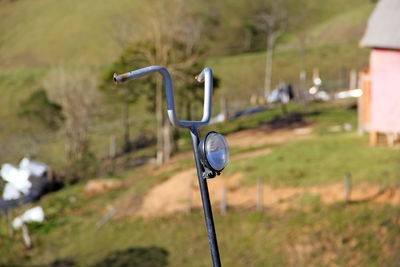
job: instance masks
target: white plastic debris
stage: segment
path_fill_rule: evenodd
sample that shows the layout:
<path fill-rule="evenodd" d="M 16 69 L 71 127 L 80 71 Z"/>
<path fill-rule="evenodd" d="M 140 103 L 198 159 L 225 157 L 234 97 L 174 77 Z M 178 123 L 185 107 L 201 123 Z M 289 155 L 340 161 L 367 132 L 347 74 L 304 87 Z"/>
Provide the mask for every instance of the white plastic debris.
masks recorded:
<path fill-rule="evenodd" d="M 8 183 L 7 182 L 4 188 L 2 198 L 5 200 L 9 200 L 18 199 L 21 195 L 21 194 L 12 184 Z"/>
<path fill-rule="evenodd" d="M 303 135 L 310 134 L 312 132 L 312 128 L 308 127 L 305 127 L 301 128 L 297 128 L 293 130 L 294 134 L 299 135 Z"/>
<path fill-rule="evenodd" d="M 44 212 L 41 206 L 37 206 L 28 210 L 23 214 L 23 218 L 24 222 L 43 222 L 44 218 Z"/>
<path fill-rule="evenodd" d="M 15 218 L 12 223 L 14 229 L 19 229 L 22 225 L 23 223 L 36 222 L 42 223 L 44 220 L 44 212 L 41 206 L 37 206 L 37 207 L 32 208 L 24 212 L 24 214 Z"/>
<path fill-rule="evenodd" d="M 351 89 L 353 90 L 342 91 L 335 94 L 335 99 L 355 98 L 362 96 L 362 90 L 360 89 Z"/>
<path fill-rule="evenodd" d="M 30 171 L 26 170 L 21 170 L 10 164 L 3 164 L 0 173 L 3 179 L 14 186 L 17 190 L 25 194 L 28 194 L 29 190 L 30 189 L 32 185 L 30 181 L 29 180 L 29 176 L 31 175 Z"/>
<path fill-rule="evenodd" d="M 213 124 L 223 122 L 225 119 L 225 114 L 223 113 L 219 113 L 219 114 L 212 118 L 210 120 L 209 124 Z"/>
<path fill-rule="evenodd" d="M 344 123 L 343 128 L 345 131 L 351 131 L 352 129 L 352 125 L 349 123 Z"/>
<path fill-rule="evenodd" d="M 18 229 L 22 226 L 23 222 L 22 218 L 21 217 L 17 217 L 13 220 L 12 225 L 14 229 Z"/>
<path fill-rule="evenodd" d="M 269 103 L 272 103 L 280 101 L 280 100 L 279 90 L 278 89 L 274 89 L 269 95 L 267 99 L 268 104 Z"/>
<path fill-rule="evenodd" d="M 33 160 L 27 158 L 23 158 L 19 165 L 20 170 L 26 170 L 28 171 L 35 176 L 40 177 L 42 177 L 48 170 L 48 166 L 45 164 L 44 163 Z"/>
<path fill-rule="evenodd" d="M 327 92 L 323 91 L 318 91 L 315 95 L 315 99 L 322 101 L 330 101 L 330 97 Z"/>

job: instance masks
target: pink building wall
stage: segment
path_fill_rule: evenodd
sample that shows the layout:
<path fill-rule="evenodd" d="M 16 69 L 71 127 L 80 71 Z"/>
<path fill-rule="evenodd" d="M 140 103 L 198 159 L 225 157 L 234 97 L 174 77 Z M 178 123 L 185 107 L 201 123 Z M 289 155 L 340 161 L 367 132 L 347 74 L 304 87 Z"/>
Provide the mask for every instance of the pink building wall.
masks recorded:
<path fill-rule="evenodd" d="M 392 50 L 385 50 L 375 49 L 371 52 L 370 63 L 371 79 L 372 83 L 371 102 L 371 130 L 382 132 L 400 132 L 400 51 Z"/>

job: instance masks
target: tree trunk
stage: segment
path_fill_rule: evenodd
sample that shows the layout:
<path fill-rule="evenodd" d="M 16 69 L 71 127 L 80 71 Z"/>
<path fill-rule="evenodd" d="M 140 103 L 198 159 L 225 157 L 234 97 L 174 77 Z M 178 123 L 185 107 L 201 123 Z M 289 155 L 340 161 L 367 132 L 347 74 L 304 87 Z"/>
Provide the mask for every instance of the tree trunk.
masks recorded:
<path fill-rule="evenodd" d="M 252 35 L 251 31 L 248 29 L 245 30 L 244 39 L 244 51 L 249 52 L 247 51 L 251 51 Z"/>
<path fill-rule="evenodd" d="M 273 49 L 274 48 L 275 38 L 273 34 L 270 34 L 268 37 L 267 51 L 266 60 L 265 79 L 265 83 L 264 90 L 265 99 L 267 100 L 269 95 L 271 91 L 271 87 L 272 69 Z"/>
<path fill-rule="evenodd" d="M 306 54 L 305 43 L 304 38 L 301 38 L 300 46 L 301 60 L 301 66 L 300 79 L 300 83 L 299 98 L 304 108 L 305 107 L 307 106 L 307 100 L 306 89 L 307 91 L 306 84 Z"/>
<path fill-rule="evenodd" d="M 187 120 L 190 121 L 192 120 L 191 109 L 191 102 L 189 99 L 186 103 L 186 112 Z"/>
<path fill-rule="evenodd" d="M 129 113 L 129 103 L 125 101 L 123 109 L 123 113 L 122 118 L 123 116 L 124 134 L 124 152 L 128 152 L 131 150 L 130 137 L 130 132 Z"/>
<path fill-rule="evenodd" d="M 157 129 L 157 152 L 156 159 L 157 165 L 161 165 L 164 163 L 163 152 L 163 122 L 162 101 L 162 82 L 161 77 L 157 77 L 156 84 L 156 109 Z"/>
<path fill-rule="evenodd" d="M 225 123 L 228 119 L 228 114 L 227 99 L 224 97 L 222 97 L 220 101 L 221 108 L 221 112 L 224 116 L 224 121 Z"/>
<path fill-rule="evenodd" d="M 173 146 L 174 148 L 172 137 L 172 132 L 171 125 L 168 119 L 164 121 L 163 134 L 163 142 L 164 146 L 163 153 L 164 151 L 163 159 L 163 163 L 168 162 L 173 151 Z"/>
<path fill-rule="evenodd" d="M 22 230 L 23 238 L 25 245 L 25 246 L 27 249 L 31 249 L 32 248 L 32 244 L 30 236 L 29 237 L 29 232 L 27 227 L 24 222 L 22 225 Z"/>

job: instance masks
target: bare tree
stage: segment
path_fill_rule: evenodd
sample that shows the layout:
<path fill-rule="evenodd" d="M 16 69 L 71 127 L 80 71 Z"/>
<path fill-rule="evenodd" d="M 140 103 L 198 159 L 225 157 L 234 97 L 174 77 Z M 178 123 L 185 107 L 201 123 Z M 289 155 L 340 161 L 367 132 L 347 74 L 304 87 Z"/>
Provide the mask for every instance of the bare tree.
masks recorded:
<path fill-rule="evenodd" d="M 284 32 L 287 26 L 288 14 L 288 10 L 286 9 L 284 0 L 278 0 L 274 1 L 269 1 L 269 5 L 262 8 L 258 11 L 254 17 L 254 24 L 256 28 L 267 34 L 267 46 L 266 63 L 265 76 L 264 93 L 266 100 L 271 91 L 272 66 L 273 56 L 274 47 L 277 40 Z"/>
<path fill-rule="evenodd" d="M 191 9 L 190 5 L 187 1 L 177 0 L 167 2 L 157 1 L 142 12 L 143 17 L 138 17 L 141 21 L 141 26 L 146 28 L 147 36 L 143 36 L 146 41 L 144 46 L 135 44 L 135 49 L 141 52 L 141 56 L 144 57 L 149 65 L 160 65 L 166 67 L 174 77 L 181 80 L 189 78 L 185 69 L 192 67 L 200 57 L 200 52 L 198 44 L 201 36 L 202 24 Z M 161 164 L 169 160 L 169 158 L 174 148 L 172 137 L 170 124 L 165 122 L 165 118 L 163 110 L 163 87 L 162 78 L 158 75 L 156 82 L 155 102 L 157 123 L 157 163 Z M 194 76 L 189 77 L 193 80 Z"/>
<path fill-rule="evenodd" d="M 188 69 L 190 69 L 197 63 L 202 51 L 199 48 L 199 43 L 203 29 L 203 25 L 197 12 L 191 1 L 173 0 L 167 2 L 161 1 L 149 0 L 152 2 L 143 6 L 139 12 L 135 12 L 133 16 L 123 17 L 119 18 L 115 17 L 111 18 L 115 29 L 110 35 L 118 44 L 121 48 L 128 52 L 124 54 L 123 65 L 129 65 L 130 68 L 136 68 L 140 65 L 143 67 L 147 65 L 160 65 L 167 68 L 170 72 L 174 79 L 174 86 L 178 88 L 189 81 L 194 81 L 194 73 L 188 74 Z M 151 96 L 155 98 L 155 109 L 157 125 L 157 164 L 162 164 L 168 160 L 175 147 L 173 140 L 172 128 L 169 122 L 165 119 L 165 115 L 163 107 L 163 82 L 161 76 L 153 76 L 146 81 L 154 83 L 155 92 Z M 131 28 L 126 26 L 131 24 Z"/>
<path fill-rule="evenodd" d="M 299 42 L 299 46 L 300 50 L 299 50 L 301 58 L 301 68 L 299 77 L 300 79 L 300 84 L 298 92 L 298 95 L 299 99 L 303 105 L 304 106 L 308 105 L 307 104 L 307 100 L 306 91 L 307 90 L 306 85 L 306 62 L 307 36 L 305 32 L 301 31 L 297 33 L 296 34 Z"/>
<path fill-rule="evenodd" d="M 53 102 L 58 103 L 62 108 L 62 112 L 65 119 L 63 128 L 67 140 L 66 147 L 66 151 L 68 159 L 82 159 L 88 152 L 88 129 L 93 116 L 96 110 L 96 106 L 99 101 L 99 96 L 97 92 L 97 86 L 95 76 L 82 72 L 67 72 L 64 68 L 60 68 L 48 74 L 44 81 L 44 86 Z"/>
<path fill-rule="evenodd" d="M 308 105 L 307 104 L 306 72 L 306 68 L 307 46 L 309 41 L 309 37 L 305 29 L 309 15 L 310 3 L 306 2 L 303 10 L 296 12 L 296 16 L 295 16 L 290 19 L 290 28 L 297 38 L 299 46 L 299 51 L 301 60 L 300 65 L 301 66 L 300 71 L 300 85 L 298 88 L 297 96 L 304 106 Z"/>

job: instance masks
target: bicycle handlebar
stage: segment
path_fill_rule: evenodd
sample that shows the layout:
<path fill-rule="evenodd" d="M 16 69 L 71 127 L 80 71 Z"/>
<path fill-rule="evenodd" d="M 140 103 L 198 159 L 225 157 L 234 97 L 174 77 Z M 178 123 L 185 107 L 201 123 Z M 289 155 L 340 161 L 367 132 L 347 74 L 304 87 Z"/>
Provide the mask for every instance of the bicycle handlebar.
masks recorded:
<path fill-rule="evenodd" d="M 213 85 L 213 80 L 212 71 L 209 67 L 204 68 L 200 74 L 195 77 L 198 82 L 204 82 L 204 99 L 203 116 L 201 121 L 182 121 L 178 119 L 175 108 L 174 94 L 174 90 L 173 86 L 172 79 L 167 69 L 163 67 L 159 66 L 150 66 L 144 68 L 118 75 L 115 72 L 113 79 L 116 84 L 148 75 L 155 72 L 159 72 L 163 77 L 164 82 L 166 91 L 167 105 L 168 116 L 171 123 L 176 127 L 190 128 L 193 126 L 204 126 L 208 124 L 211 116 L 211 108 Z"/>

